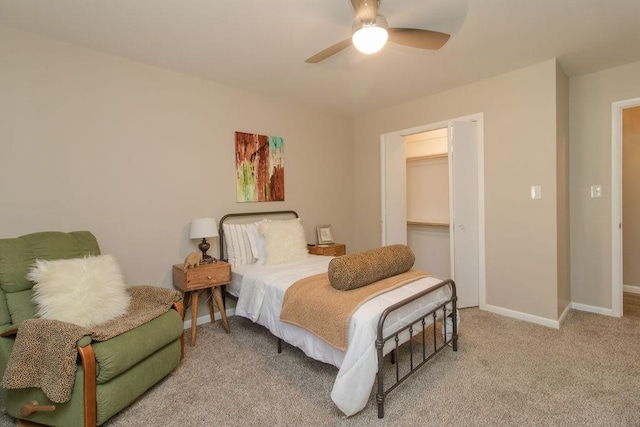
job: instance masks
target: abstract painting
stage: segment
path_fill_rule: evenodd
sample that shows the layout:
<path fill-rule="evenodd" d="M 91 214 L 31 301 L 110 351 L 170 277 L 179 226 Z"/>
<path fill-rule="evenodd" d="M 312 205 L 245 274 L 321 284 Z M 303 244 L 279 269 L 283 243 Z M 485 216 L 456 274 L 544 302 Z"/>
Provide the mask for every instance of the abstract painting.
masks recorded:
<path fill-rule="evenodd" d="M 284 201 L 284 143 L 283 138 L 263 135 L 235 132 L 236 174 L 236 184 L 237 202 L 243 202 Z"/>

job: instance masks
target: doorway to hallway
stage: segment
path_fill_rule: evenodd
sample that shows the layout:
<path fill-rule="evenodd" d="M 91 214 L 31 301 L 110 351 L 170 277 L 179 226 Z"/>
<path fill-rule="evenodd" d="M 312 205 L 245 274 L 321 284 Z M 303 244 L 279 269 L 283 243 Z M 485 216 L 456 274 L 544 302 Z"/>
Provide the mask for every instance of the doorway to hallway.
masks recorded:
<path fill-rule="evenodd" d="M 634 173 L 640 161 L 640 98 L 612 103 L 612 225 L 612 316 L 623 316 L 625 307 L 633 310 L 634 303 L 638 298 L 633 294 L 640 294 L 640 269 L 634 261 L 640 253 L 640 220 L 636 220 L 640 212 L 640 194 L 637 189 L 638 174 Z"/>

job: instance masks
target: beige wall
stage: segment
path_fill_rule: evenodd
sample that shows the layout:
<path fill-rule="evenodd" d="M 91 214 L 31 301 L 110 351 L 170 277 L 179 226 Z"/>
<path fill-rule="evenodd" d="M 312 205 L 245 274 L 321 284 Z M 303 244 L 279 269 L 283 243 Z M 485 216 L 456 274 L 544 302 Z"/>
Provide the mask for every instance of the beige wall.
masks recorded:
<path fill-rule="evenodd" d="M 640 286 L 640 238 L 640 111 L 640 107 L 623 109 L 623 156 L 622 163 L 623 173 L 622 177 L 623 217 L 624 226 L 623 231 L 623 284 L 633 286 Z"/>
<path fill-rule="evenodd" d="M 570 133 L 571 255 L 571 296 L 573 302 L 607 309 L 612 309 L 612 271 L 611 254 L 612 230 L 611 172 L 612 158 L 611 127 L 612 103 L 640 97 L 640 61 L 636 63 L 570 79 Z M 602 198 L 590 198 L 590 187 L 595 184 L 602 185 Z"/>
<path fill-rule="evenodd" d="M 221 217 L 225 212 L 294 209 L 301 214 L 309 242 L 315 241 L 315 224 L 332 224 L 336 239 L 352 247 L 352 167 L 353 157 L 351 120 L 139 63 L 0 27 L 0 196 L 0 237 L 12 237 L 36 231 L 89 229 L 96 234 L 104 253 L 112 253 L 119 259 L 129 284 L 147 283 L 171 287 L 171 265 L 182 261 L 187 253 L 197 250 L 197 242 L 188 239 L 188 226 L 192 218 L 207 216 Z M 285 142 L 285 202 L 236 204 L 235 187 L 234 134 L 236 130 L 282 136 Z M 209 251 L 217 254 L 217 244 Z"/>
<path fill-rule="evenodd" d="M 485 129 L 485 207 L 487 304 L 555 320 L 568 300 L 597 307 L 611 308 L 611 102 L 640 97 L 640 62 L 570 79 L 570 215 L 566 206 L 566 120 L 566 79 L 553 60 L 350 120 L 199 79 L 0 27 L 0 188 L 0 236 L 8 237 L 41 230 L 90 229 L 96 233 L 105 253 L 113 253 L 120 259 L 129 282 L 171 286 L 170 266 L 197 248 L 187 237 L 189 221 L 196 216 L 217 216 L 233 211 L 297 208 L 312 242 L 316 223 L 331 223 L 337 239 L 346 243 L 350 252 L 380 245 L 380 134 L 483 112 Z M 233 132 L 237 130 L 283 136 L 285 141 L 286 201 L 282 203 L 239 204 L 235 202 Z M 571 225 L 570 279 L 566 266 L 567 214 Z M 591 200 L 588 188 L 595 183 L 603 185 L 603 198 Z M 530 185 L 542 185 L 543 198 L 534 202 L 529 197 Z"/>
<path fill-rule="evenodd" d="M 386 133 L 482 112 L 484 117 L 486 268 L 486 286 L 487 304 L 505 309 L 554 320 L 558 317 L 557 290 L 558 270 L 557 238 L 556 125 L 556 60 L 551 60 L 533 66 L 360 117 L 355 120 L 355 168 L 356 226 L 357 246 L 353 249 L 365 249 L 380 245 L 380 135 Z M 539 200 L 530 200 L 530 185 L 541 185 L 543 197 Z"/>

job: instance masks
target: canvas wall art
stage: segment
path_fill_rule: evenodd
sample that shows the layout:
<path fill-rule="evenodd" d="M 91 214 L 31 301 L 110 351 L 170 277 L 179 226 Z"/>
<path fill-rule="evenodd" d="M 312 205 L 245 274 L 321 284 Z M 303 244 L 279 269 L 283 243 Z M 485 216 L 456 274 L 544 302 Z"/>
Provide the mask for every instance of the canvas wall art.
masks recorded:
<path fill-rule="evenodd" d="M 282 137 L 278 137 L 236 132 L 235 137 L 236 169 L 236 182 L 237 202 L 243 202 L 284 201 L 284 142 Z"/>

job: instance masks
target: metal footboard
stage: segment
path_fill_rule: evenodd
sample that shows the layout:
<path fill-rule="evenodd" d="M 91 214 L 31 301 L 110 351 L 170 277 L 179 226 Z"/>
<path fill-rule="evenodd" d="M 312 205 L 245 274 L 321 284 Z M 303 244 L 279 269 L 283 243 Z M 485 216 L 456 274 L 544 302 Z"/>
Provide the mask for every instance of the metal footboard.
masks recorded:
<path fill-rule="evenodd" d="M 433 287 L 412 296 L 389 307 L 383 311 L 378 322 L 376 346 L 378 363 L 376 400 L 378 408 L 378 418 L 384 418 L 384 404 L 386 395 L 393 390 L 450 343 L 453 351 L 457 351 L 457 300 L 456 287 L 453 280 L 447 279 Z M 399 309 L 409 303 L 428 294 L 446 286 L 451 286 L 451 297 L 434 309 L 415 319 L 412 323 L 392 332 L 385 336 L 383 334 L 385 322 L 389 314 Z M 390 339 L 396 343 L 391 353 L 392 362 L 395 366 L 395 381 L 385 390 L 384 365 L 384 346 Z M 409 369 L 406 374 L 400 375 L 400 360 L 397 356 L 400 345 L 400 335 L 406 331 L 410 337 L 405 344 L 409 346 Z M 444 339 L 440 340 L 441 345 L 438 345 L 436 325 L 438 311 L 442 311 L 443 333 Z M 433 323 L 433 344 L 432 348 L 427 349 L 427 333 L 426 328 Z M 452 319 L 451 339 L 447 340 L 447 316 Z M 413 339 L 421 334 L 422 342 L 418 349 L 413 349 L 416 345 Z M 431 317 L 431 321 L 427 324 L 427 319 Z M 446 307 L 451 304 L 451 311 Z"/>

